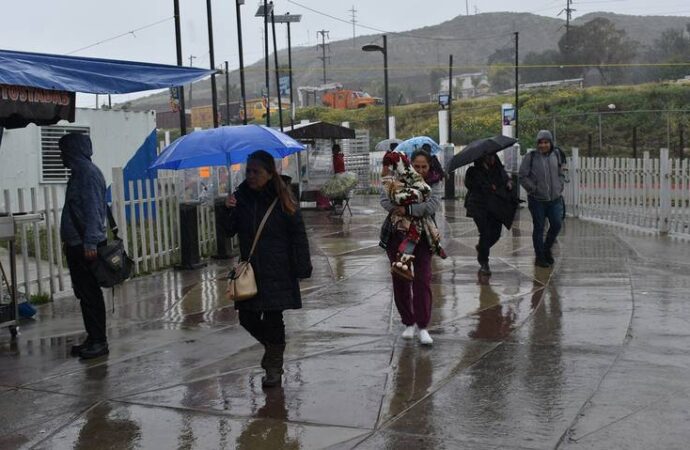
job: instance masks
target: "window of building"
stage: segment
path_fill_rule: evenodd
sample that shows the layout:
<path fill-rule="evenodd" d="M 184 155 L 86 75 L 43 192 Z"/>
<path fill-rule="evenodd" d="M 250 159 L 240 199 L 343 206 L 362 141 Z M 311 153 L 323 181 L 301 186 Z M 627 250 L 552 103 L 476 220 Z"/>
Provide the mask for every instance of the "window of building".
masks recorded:
<path fill-rule="evenodd" d="M 63 183 L 67 182 L 70 172 L 62 163 L 58 146 L 58 142 L 61 137 L 69 133 L 77 133 L 89 135 L 91 130 L 87 127 L 59 126 L 45 126 L 41 128 L 41 183 Z"/>

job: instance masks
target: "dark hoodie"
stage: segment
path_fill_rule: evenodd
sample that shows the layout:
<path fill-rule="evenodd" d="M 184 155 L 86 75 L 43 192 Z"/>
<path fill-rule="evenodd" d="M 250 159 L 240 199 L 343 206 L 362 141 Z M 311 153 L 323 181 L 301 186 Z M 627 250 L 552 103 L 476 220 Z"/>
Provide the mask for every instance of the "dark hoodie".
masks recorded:
<path fill-rule="evenodd" d="M 561 197 L 564 187 L 565 177 L 557 150 L 554 150 L 553 137 L 550 131 L 546 130 L 540 130 L 537 136 L 537 142 L 543 139 L 548 140 L 551 144 L 551 149 L 547 154 L 543 154 L 538 150 L 534 150 L 528 153 L 523 159 L 519 171 L 519 181 L 530 197 L 540 201 L 552 201 Z"/>
<path fill-rule="evenodd" d="M 92 144 L 89 137 L 81 134 L 72 133 L 64 136 L 59 140 L 59 146 L 63 162 L 71 171 L 65 195 L 65 202 L 61 218 L 60 233 L 62 241 L 68 246 L 74 246 L 83 245 L 85 249 L 95 249 L 99 243 L 106 239 L 106 229 L 105 225 L 106 215 L 105 182 L 102 172 L 91 160 L 92 152 Z"/>

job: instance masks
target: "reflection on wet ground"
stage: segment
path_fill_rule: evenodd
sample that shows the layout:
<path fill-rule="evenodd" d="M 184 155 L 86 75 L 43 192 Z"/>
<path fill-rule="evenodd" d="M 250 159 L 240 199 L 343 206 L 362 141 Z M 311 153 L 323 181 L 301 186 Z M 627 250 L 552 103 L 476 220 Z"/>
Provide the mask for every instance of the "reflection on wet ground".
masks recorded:
<path fill-rule="evenodd" d="M 78 305 L 72 298 L 41 306 L 37 320 L 23 325 L 19 341 L 13 344 L 3 332 L 0 338 L 0 448 L 81 449 L 106 448 L 254 449 L 355 448 L 687 448 L 690 395 L 689 266 L 690 244 L 570 219 L 558 241 L 557 265 L 550 271 L 532 265 L 531 228 L 526 210 L 492 251 L 492 278 L 478 278 L 474 250 L 478 233 L 457 202 L 448 202 L 438 220 L 450 258 L 434 260 L 432 334 L 435 341 L 432 349 L 399 339 L 402 328 L 394 308 L 387 259 L 376 243 L 383 216 L 372 196 L 353 200 L 353 218 L 335 219 L 322 212 L 305 211 L 315 267 L 313 278 L 302 283 L 305 309 L 285 313 L 289 338 L 283 388 L 270 391 L 261 390 L 260 347 L 238 325 L 236 312 L 223 295 L 226 266 L 213 263 L 201 270 L 189 272 L 168 271 L 132 281 L 116 291 L 114 312 L 109 313 L 110 357 L 85 363 L 69 357 L 70 346 L 82 338 Z"/>

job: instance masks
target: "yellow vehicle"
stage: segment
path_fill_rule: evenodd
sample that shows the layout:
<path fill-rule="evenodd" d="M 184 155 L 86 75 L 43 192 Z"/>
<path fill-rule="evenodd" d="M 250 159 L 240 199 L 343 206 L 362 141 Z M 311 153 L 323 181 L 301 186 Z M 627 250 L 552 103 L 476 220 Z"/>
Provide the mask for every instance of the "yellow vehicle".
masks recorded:
<path fill-rule="evenodd" d="M 265 118 L 266 114 L 266 106 L 265 99 L 257 99 L 247 100 L 247 120 L 249 121 L 257 119 Z M 278 106 L 277 102 L 272 101 L 270 105 L 270 113 L 273 114 L 278 112 Z M 283 111 L 289 111 L 289 104 L 283 103 L 282 106 Z M 240 119 L 243 119 L 243 112 L 240 108 Z"/>

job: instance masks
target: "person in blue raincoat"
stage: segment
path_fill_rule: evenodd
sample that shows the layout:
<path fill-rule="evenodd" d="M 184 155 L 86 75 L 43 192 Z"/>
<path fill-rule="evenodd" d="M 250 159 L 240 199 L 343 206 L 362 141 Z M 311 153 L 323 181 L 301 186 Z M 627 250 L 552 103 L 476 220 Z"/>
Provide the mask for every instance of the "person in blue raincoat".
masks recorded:
<path fill-rule="evenodd" d="M 71 172 L 66 191 L 60 226 L 60 234 L 63 242 L 74 293 L 79 300 L 84 324 L 87 336 L 83 344 L 72 346 L 72 355 L 87 359 L 103 356 L 109 353 L 106 332 L 106 312 L 103 294 L 96 278 L 91 270 L 91 265 L 97 257 L 97 247 L 106 245 L 106 189 L 105 180 L 101 171 L 90 159 L 93 153 L 91 139 L 84 134 L 71 133 L 62 137 L 58 143 L 63 163 Z"/>

